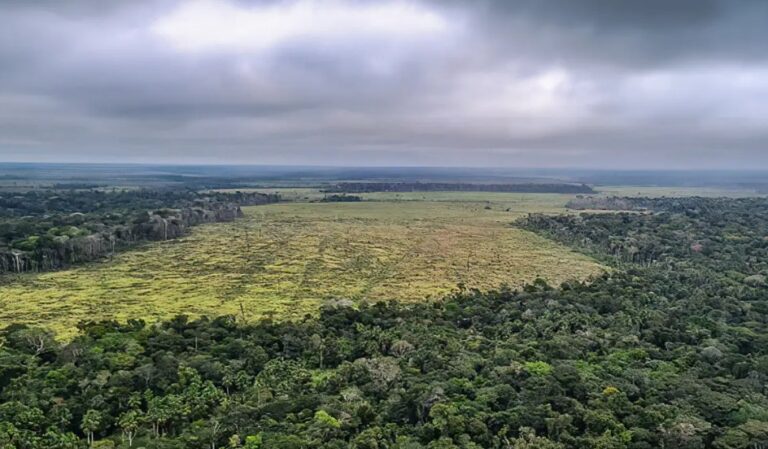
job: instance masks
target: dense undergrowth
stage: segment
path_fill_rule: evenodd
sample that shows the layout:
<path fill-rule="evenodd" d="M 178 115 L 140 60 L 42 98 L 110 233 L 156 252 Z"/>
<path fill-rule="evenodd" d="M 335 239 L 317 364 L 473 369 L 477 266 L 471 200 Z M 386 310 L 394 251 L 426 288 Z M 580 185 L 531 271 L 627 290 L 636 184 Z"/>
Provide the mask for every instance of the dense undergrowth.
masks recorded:
<path fill-rule="evenodd" d="M 138 320 L 123 324 L 106 322 L 82 325 L 83 335 L 60 347 L 44 330 L 13 325 L 3 332 L 0 367 L 0 447 L 34 448 L 123 447 L 172 448 L 578 448 L 761 448 L 768 442 L 768 348 L 765 251 L 766 200 L 691 200 L 681 203 L 655 202 L 647 214 L 588 214 L 575 218 L 537 216 L 519 224 L 613 261 L 617 269 L 587 283 L 569 282 L 555 289 L 540 280 L 520 290 L 503 289 L 493 292 L 464 291 L 435 302 L 405 305 L 393 303 L 325 308 L 319 317 L 293 323 L 245 322 L 231 317 L 190 321 L 182 317 L 151 327 Z"/>

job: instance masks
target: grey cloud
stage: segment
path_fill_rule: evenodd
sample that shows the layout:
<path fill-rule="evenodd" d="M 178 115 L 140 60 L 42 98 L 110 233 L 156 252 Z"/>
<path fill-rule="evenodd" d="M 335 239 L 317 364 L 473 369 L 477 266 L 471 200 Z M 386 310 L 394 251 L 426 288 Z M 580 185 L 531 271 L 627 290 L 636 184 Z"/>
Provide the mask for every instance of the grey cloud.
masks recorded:
<path fill-rule="evenodd" d="M 609 65 L 628 66 L 669 63 L 675 61 L 723 60 L 740 61 L 768 60 L 768 48 L 763 44 L 768 38 L 768 2 L 760 0 L 683 0 L 675 1 L 655 0 L 620 2 L 608 0 L 550 0 L 546 1 L 526 0 L 511 2 L 501 0 L 481 2 L 484 6 L 479 17 L 482 23 L 493 24 L 489 28 L 499 41 L 528 56 L 567 60 L 573 63 L 585 61 Z"/>
<path fill-rule="evenodd" d="M 430 9 L 450 23 L 450 30 L 438 38 L 401 43 L 364 35 L 321 41 L 301 37 L 284 42 L 266 51 L 242 49 L 183 52 L 153 36 L 149 25 L 185 3 L 169 0 L 101 2 L 90 0 L 24 2 L 15 0 L 0 4 L 0 160 L 98 160 L 212 162 L 363 164 L 504 165 L 715 167 L 768 166 L 767 132 L 761 124 L 768 111 L 768 20 L 768 2 L 756 0 L 697 0 L 625 2 L 606 0 L 434 1 L 409 4 Z M 281 3 L 241 0 L 234 4 L 250 7 Z M 377 2 L 344 2 L 352 8 Z"/>

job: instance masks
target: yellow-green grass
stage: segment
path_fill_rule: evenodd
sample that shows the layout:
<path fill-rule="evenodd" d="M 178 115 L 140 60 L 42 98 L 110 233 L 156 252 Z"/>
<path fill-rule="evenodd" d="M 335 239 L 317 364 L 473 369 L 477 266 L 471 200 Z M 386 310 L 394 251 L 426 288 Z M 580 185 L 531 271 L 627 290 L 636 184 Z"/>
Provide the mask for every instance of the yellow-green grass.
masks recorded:
<path fill-rule="evenodd" d="M 571 194 L 519 193 L 509 192 L 473 192 L 447 191 L 445 192 L 378 192 L 351 194 L 360 197 L 366 201 L 385 201 L 389 202 L 412 201 L 449 202 L 494 204 L 499 207 L 512 208 L 519 212 L 564 212 L 564 204 L 575 196 Z M 326 194 L 315 188 L 303 188 L 285 187 L 283 188 L 255 188 L 233 189 L 219 189 L 218 192 L 233 192 L 237 191 L 248 192 L 275 193 L 280 195 L 281 200 L 295 202 L 309 202 L 321 200 Z"/>
<path fill-rule="evenodd" d="M 21 276 L 0 287 L 0 326 L 18 321 L 53 328 L 64 339 L 74 336 L 76 323 L 86 320 L 142 318 L 152 322 L 184 313 L 191 316 L 232 314 L 249 321 L 268 316 L 289 320 L 314 313 L 324 301 L 339 299 L 358 301 L 390 300 L 415 301 L 443 296 L 462 283 L 471 288 L 490 289 L 505 284 L 517 286 L 541 276 L 554 284 L 573 278 L 584 279 L 603 270 L 595 261 L 527 231 L 509 227 L 509 223 L 522 214 L 538 210 L 549 212 L 563 211 L 564 196 L 540 196 L 535 202 L 530 196 L 520 195 L 483 201 L 369 201 L 358 203 L 285 203 L 245 208 L 246 217 L 233 223 L 219 223 L 196 227 L 189 236 L 176 240 L 151 244 L 116 255 L 113 260 L 57 272 Z"/>
<path fill-rule="evenodd" d="M 541 194 L 498 192 L 450 192 L 378 192 L 354 194 L 368 201 L 431 201 L 494 202 L 500 204 L 509 203 L 519 208 L 528 203 L 534 211 L 539 211 L 543 208 L 560 208 L 574 195 L 566 194 Z M 745 188 L 707 187 L 667 187 L 645 186 L 595 186 L 597 194 L 604 196 L 646 197 L 688 197 L 692 196 L 713 197 L 728 197 L 732 198 L 768 196 L 768 194 Z M 283 187 L 273 188 L 224 189 L 220 191 L 252 191 L 266 193 L 278 193 L 284 201 L 308 202 L 321 200 L 326 195 L 316 188 L 302 188 Z"/>

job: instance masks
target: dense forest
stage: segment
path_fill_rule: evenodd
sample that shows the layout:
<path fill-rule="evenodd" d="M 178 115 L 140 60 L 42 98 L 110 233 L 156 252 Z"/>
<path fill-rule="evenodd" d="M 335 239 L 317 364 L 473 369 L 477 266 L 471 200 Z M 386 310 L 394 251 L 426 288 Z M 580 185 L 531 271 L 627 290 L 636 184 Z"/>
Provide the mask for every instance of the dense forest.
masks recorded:
<path fill-rule="evenodd" d="M 383 303 L 354 307 L 341 301 L 300 322 L 245 322 L 232 316 L 191 321 L 183 317 L 151 327 L 141 321 L 82 323 L 82 335 L 62 346 L 47 330 L 12 324 L 3 331 L 0 346 L 0 448 L 221 448 L 274 449 L 327 448 L 382 449 L 572 448 L 617 449 L 683 448 L 754 449 L 768 447 L 768 301 L 768 200 L 689 199 L 641 200 L 648 212 L 583 214 L 579 216 L 531 216 L 515 224 L 574 246 L 613 265 L 610 272 L 590 281 L 551 286 L 541 279 L 518 291 L 506 287 L 489 293 L 463 289 L 442 300 L 417 304 Z"/>
<path fill-rule="evenodd" d="M 56 190 L 47 189 L 16 193 L 0 193 L 0 274 L 50 270 L 104 257 L 120 249 L 142 241 L 171 239 L 183 235 L 190 226 L 208 222 L 231 221 L 241 214 L 240 206 L 262 204 L 277 201 L 277 196 L 257 193 L 199 193 L 189 190 L 118 190 L 114 191 L 88 190 Z"/>
<path fill-rule="evenodd" d="M 497 184 L 452 183 L 438 182 L 341 182 L 325 188 L 324 191 L 330 193 L 359 193 L 382 192 L 427 192 L 450 191 L 483 192 L 543 193 L 558 193 L 583 194 L 596 193 L 592 188 L 584 184 L 550 183 L 531 183 Z"/>

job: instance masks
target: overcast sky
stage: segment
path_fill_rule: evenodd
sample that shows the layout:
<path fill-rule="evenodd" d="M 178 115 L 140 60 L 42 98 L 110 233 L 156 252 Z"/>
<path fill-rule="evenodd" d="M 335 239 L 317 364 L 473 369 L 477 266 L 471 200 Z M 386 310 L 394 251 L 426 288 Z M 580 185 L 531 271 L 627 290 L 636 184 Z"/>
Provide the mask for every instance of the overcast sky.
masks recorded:
<path fill-rule="evenodd" d="M 640 168 L 768 168 L 768 0 L 602 0 L 392 1 L 302 0 L 296 1 L 190 0 L 1 0 L 0 5 L 0 161 L 29 161 L 470 166 Z"/>

